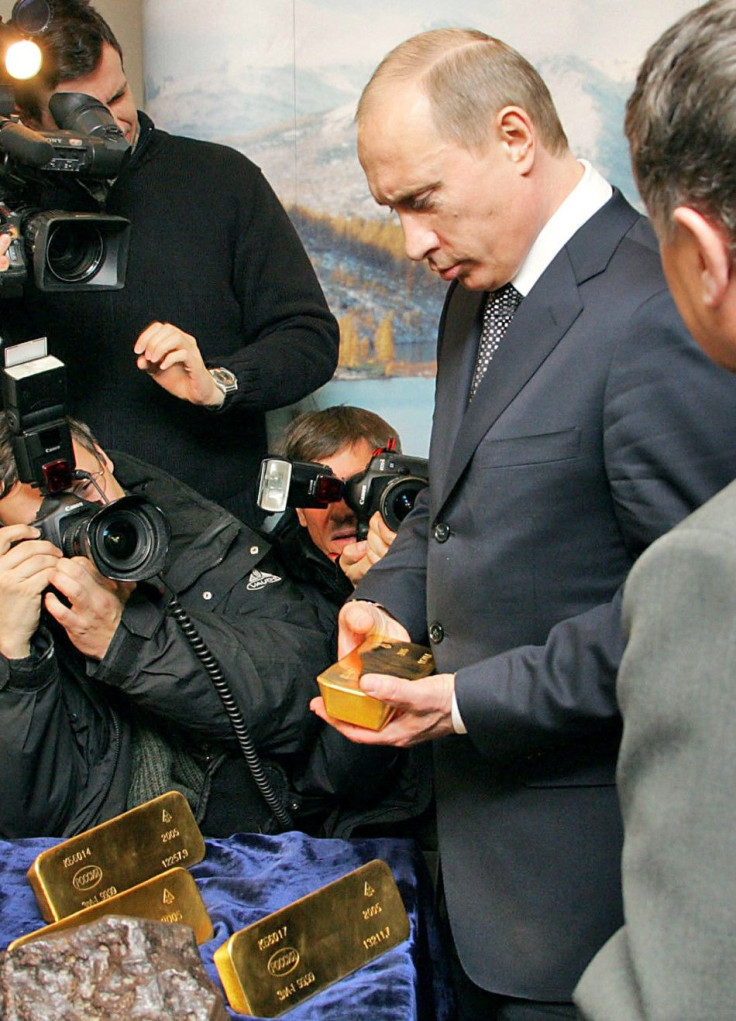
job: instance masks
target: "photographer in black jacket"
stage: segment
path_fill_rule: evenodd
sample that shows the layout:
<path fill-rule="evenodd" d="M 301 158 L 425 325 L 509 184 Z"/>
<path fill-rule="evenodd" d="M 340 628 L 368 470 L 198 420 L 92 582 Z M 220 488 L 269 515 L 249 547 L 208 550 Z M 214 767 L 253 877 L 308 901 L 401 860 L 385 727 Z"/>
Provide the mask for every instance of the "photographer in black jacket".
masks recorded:
<path fill-rule="evenodd" d="M 326 727 L 319 735 L 304 771 L 294 782 L 306 810 L 313 801 L 323 811 L 326 796 L 333 801 L 333 809 L 320 824 L 320 832 L 328 836 L 347 836 L 354 833 L 415 836 L 430 854 L 434 843 L 431 797 L 430 766 L 424 749 L 408 752 L 391 749 L 361 747 L 342 738 L 332 727 Z M 272 539 L 291 578 L 310 594 L 318 608 L 324 629 L 335 635 L 338 610 L 370 567 L 384 556 L 396 535 L 386 524 L 377 510 L 371 517 L 368 538 L 358 542 L 356 514 L 342 499 L 322 508 L 299 508 L 287 510 Z M 396 430 L 378 415 L 366 409 L 350 406 L 336 406 L 301 414 L 289 424 L 279 445 L 282 455 L 290 460 L 316 462 L 329 468 L 343 481 L 365 470 L 373 453 L 395 439 L 397 451 L 401 444 Z"/>
<path fill-rule="evenodd" d="M 0 751 L 5 786 L 0 807 L 0 836 L 73 835 L 173 787 L 184 791 L 206 836 L 224 835 L 237 830 L 274 831 L 274 821 L 243 760 L 219 695 L 167 607 L 169 596 L 151 583 L 114 582 L 101 576 L 87 557 L 66 557 L 32 525 L 43 499 L 39 490 L 19 481 L 5 416 L 0 417 Z M 115 467 L 85 427 L 73 422 L 72 433 L 77 466 L 92 477 L 74 484 L 84 499 L 103 502 L 130 493 L 143 493 L 166 514 L 172 533 L 168 564 L 163 574 L 219 664 L 274 785 L 284 794 L 291 773 L 303 765 L 321 728 L 308 707 L 317 674 L 331 661 L 332 651 L 311 604 L 285 575 L 265 540 L 227 512 L 164 473 L 124 454 L 115 454 Z"/>

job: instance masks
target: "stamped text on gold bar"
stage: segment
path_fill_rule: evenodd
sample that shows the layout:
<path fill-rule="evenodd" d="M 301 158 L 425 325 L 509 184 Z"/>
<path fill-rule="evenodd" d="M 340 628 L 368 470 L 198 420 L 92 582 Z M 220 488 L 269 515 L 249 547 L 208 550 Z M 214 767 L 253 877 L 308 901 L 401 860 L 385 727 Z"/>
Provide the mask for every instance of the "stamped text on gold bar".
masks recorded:
<path fill-rule="evenodd" d="M 105 915 L 120 915 L 188 925 L 194 932 L 197 943 L 202 943 L 212 938 L 213 926 L 193 878 L 185 869 L 175 868 L 169 871 L 95 905 L 18 938 L 9 945 L 9 950 L 38 938 L 93 921 Z"/>
<path fill-rule="evenodd" d="M 240 1013 L 265 1017 L 276 1017 L 399 944 L 409 936 L 409 920 L 392 874 L 386 862 L 375 860 L 236 933 L 214 953 L 214 960 L 231 1007 Z"/>
<path fill-rule="evenodd" d="M 43 919 L 52 922 L 98 904 L 174 867 L 188 867 L 202 860 L 205 853 L 204 841 L 187 801 L 181 793 L 172 791 L 139 806 L 39 854 L 28 871 L 27 878 L 34 891 Z"/>

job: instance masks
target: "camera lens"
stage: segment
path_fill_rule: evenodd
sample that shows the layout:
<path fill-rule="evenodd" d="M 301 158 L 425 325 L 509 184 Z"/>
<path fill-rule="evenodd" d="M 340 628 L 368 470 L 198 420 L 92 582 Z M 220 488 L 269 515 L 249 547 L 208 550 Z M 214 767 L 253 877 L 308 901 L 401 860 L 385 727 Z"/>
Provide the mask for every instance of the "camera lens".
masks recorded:
<path fill-rule="evenodd" d="M 149 537 L 141 533 L 138 523 L 128 515 L 124 515 L 104 524 L 99 533 L 98 538 L 99 549 L 104 552 L 105 557 L 110 564 L 126 564 L 130 567 L 136 565 L 146 556 Z"/>
<path fill-rule="evenodd" d="M 98 272 L 104 260 L 105 246 L 100 230 L 94 224 L 86 224 L 75 220 L 56 224 L 49 232 L 46 254 L 46 260 L 49 271 L 62 283 L 78 283 L 88 280 Z"/>
<path fill-rule="evenodd" d="M 95 511 L 87 525 L 83 543 L 85 554 L 89 556 L 103 575 L 114 580 L 140 581 L 154 577 L 163 569 L 169 547 L 170 529 L 162 511 L 144 497 L 130 494 Z"/>
<path fill-rule="evenodd" d="M 382 492 L 379 508 L 382 516 L 389 528 L 396 531 L 401 523 L 413 508 L 418 494 L 427 484 L 427 480 L 413 476 L 401 476 L 391 481 Z"/>

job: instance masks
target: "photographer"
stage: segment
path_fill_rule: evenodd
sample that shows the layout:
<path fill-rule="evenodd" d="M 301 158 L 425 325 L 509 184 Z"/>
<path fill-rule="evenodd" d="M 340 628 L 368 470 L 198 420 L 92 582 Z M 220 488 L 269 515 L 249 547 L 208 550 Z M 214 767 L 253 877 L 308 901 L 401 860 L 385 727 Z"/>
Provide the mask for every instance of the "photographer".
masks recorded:
<path fill-rule="evenodd" d="M 332 803 L 332 811 L 320 825 L 319 832 L 324 836 L 375 835 L 411 836 L 418 840 L 433 869 L 435 839 L 430 775 L 431 767 L 425 749 L 398 752 L 394 749 L 362 747 L 346 740 L 331 727 L 326 727 L 319 735 L 304 772 L 294 780 L 305 809 L 314 801 L 321 809 L 327 801 Z M 335 635 L 338 610 L 370 567 L 384 556 L 397 534 L 385 524 L 378 510 L 372 515 L 367 539 L 357 542 L 357 515 L 342 499 L 322 508 L 299 508 L 287 510 L 272 539 L 291 578 L 313 597 L 326 631 Z M 343 481 L 364 471 L 375 451 L 386 446 L 393 437 L 399 450 L 398 432 L 374 412 L 351 406 L 338 406 L 299 415 L 286 429 L 279 449 L 288 460 L 317 462 L 330 468 Z"/>
<path fill-rule="evenodd" d="M 371 566 L 385 555 L 397 534 L 386 525 L 378 511 L 373 514 L 366 540 L 357 541 L 357 516 L 343 499 L 322 508 L 297 508 L 286 513 L 276 530 L 279 546 L 292 574 L 317 587 L 329 605 L 329 613 L 339 608 Z M 331 469 L 343 481 L 365 469 L 375 451 L 385 446 L 393 438 L 399 451 L 400 441 L 397 432 L 388 423 L 373 412 L 352 406 L 335 406 L 323 410 L 301 414 L 291 422 L 284 434 L 280 447 L 284 457 L 294 461 L 317 462 Z"/>
<path fill-rule="evenodd" d="M 255 526 L 262 517 L 255 505 L 255 480 L 266 446 L 265 412 L 297 401 L 330 379 L 337 362 L 338 331 L 306 253 L 288 217 L 260 170 L 244 156 L 225 146 L 174 136 L 155 128 L 147 114 L 137 111 L 123 68 L 122 51 L 110 27 L 85 0 L 55 0 L 50 26 L 38 40 L 44 56 L 43 70 L 31 81 L 16 84 L 16 102 L 24 124 L 35 129 L 56 130 L 48 102 L 54 93 L 82 92 L 105 104 L 134 150 L 130 159 L 110 185 L 104 204 L 106 213 L 124 217 L 131 222 L 131 241 L 124 289 L 83 293 L 73 289 L 48 294 L 28 284 L 23 300 L 4 303 L 5 332 L 12 343 L 45 334 L 51 351 L 73 369 L 70 408 L 96 430 L 102 442 L 154 462 Z M 98 213 L 100 205 L 73 175 L 57 174 L 38 202 L 43 207 Z M 9 304 L 18 316 L 11 330 Z"/>
<path fill-rule="evenodd" d="M 168 607 L 169 598 L 157 583 L 120 583 L 101 576 L 87 557 L 65 557 L 33 524 L 44 498 L 38 489 L 19 481 L 8 425 L 3 414 L 0 421 L 0 750 L 4 764 L 4 794 L 0 808 L 0 837 L 13 838 L 40 835 L 70 836 L 174 787 L 185 792 L 206 835 L 225 835 L 237 830 L 273 831 L 274 821 L 244 762 L 219 695 Z M 311 605 L 284 574 L 261 536 L 172 477 L 123 454 L 115 454 L 115 467 L 84 426 L 71 422 L 76 467 L 89 474 L 72 486 L 86 501 L 114 500 L 126 493 L 141 493 L 163 510 L 172 530 L 168 564 L 163 574 L 221 668 L 274 786 L 287 787 L 289 773 L 302 767 L 320 729 L 307 707 L 316 674 L 330 662 L 332 653 Z"/>

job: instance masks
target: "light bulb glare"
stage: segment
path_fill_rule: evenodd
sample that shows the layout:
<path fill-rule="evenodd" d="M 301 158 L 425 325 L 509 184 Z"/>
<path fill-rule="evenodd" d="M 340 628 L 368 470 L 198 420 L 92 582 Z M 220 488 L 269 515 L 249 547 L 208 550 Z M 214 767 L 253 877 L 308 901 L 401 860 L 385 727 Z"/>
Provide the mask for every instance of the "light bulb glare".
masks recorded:
<path fill-rule="evenodd" d="M 39 46 L 31 40 L 20 40 L 10 45 L 5 56 L 5 62 L 6 68 L 11 77 L 17 80 L 27 80 L 37 74 L 40 69 L 42 61 L 42 55 Z"/>

